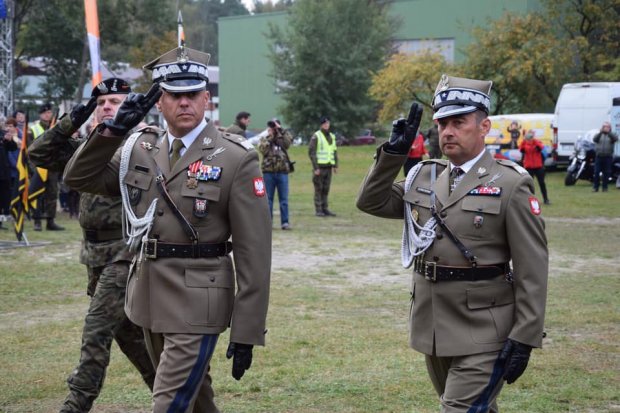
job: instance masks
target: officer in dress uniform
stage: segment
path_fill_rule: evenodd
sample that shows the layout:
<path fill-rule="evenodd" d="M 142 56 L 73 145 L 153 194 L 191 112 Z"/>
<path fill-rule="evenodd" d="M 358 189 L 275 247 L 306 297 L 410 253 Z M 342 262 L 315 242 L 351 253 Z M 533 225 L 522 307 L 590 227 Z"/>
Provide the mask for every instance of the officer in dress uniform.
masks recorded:
<path fill-rule="evenodd" d="M 421 107 L 414 103 L 408 118 L 395 121 L 389 142 L 378 148 L 374 163 L 364 181 L 357 199 L 357 207 L 372 215 L 389 218 L 405 218 L 402 255 L 403 266 L 413 266 L 412 303 L 410 317 L 410 346 L 425 355 L 428 373 L 440 399 L 442 413 L 498 411 L 496 400 L 504 381 L 511 383 L 521 376 L 527 365 L 531 349 L 542 345 L 548 266 L 547 245 L 540 204 L 534 196 L 534 183 L 527 171 L 510 161 L 493 159 L 485 150 L 484 139 L 490 127 L 489 113 L 491 82 L 445 76 L 439 82 L 433 101 L 434 117 L 438 124 L 441 148 L 448 160 L 429 159 L 413 167 L 405 181 L 394 182 L 407 157 L 407 151 L 416 135 L 422 113 Z"/>
<path fill-rule="evenodd" d="M 241 136 L 223 133 L 204 119 L 209 98 L 207 65 L 209 54 L 179 46 L 144 66 L 152 71 L 154 85 L 147 94 L 129 95 L 114 118 L 97 127 L 71 160 L 65 171 L 67 183 L 80 190 L 122 196 L 130 244 L 137 254 L 128 282 L 125 310 L 131 320 L 144 328 L 149 353 L 157 370 L 153 392 L 154 412 L 217 412 L 209 372 L 209 365 L 219 334 L 231 326 L 227 358 L 233 358 L 232 375 L 238 380 L 251 365 L 253 345 L 263 345 L 268 302 L 271 256 L 271 221 L 257 154 L 249 143 Z M 147 127 L 130 136 L 120 149 L 125 134 L 139 123 L 155 102 L 169 125 L 164 134 Z"/>

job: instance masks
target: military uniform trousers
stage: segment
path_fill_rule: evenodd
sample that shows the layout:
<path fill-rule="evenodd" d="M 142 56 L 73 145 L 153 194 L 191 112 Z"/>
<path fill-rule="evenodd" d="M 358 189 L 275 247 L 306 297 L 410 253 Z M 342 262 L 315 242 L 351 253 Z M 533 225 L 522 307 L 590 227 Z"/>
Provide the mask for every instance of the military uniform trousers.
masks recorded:
<path fill-rule="evenodd" d="M 435 390 L 440 397 L 441 407 L 441 413 L 498 413 L 496 399 L 503 385 L 503 367 L 497 363 L 499 351 L 471 355 L 447 357 L 439 357 L 435 355 L 425 355 L 427 369 Z"/>
<path fill-rule="evenodd" d="M 44 218 L 51 219 L 55 219 L 57 206 L 59 189 L 59 173 L 54 171 L 48 170 L 48 177 L 45 183 L 45 191 L 37 199 L 37 207 L 34 211 L 33 215 L 34 219 L 40 219 Z"/>
<path fill-rule="evenodd" d="M 89 272 L 99 279 L 86 316 L 82 336 L 82 342 L 80 360 L 78 365 L 67 380 L 70 391 L 60 411 L 61 413 L 76 412 L 88 412 L 101 391 L 110 359 L 111 340 L 115 339 L 119 347 L 139 372 L 147 385 L 152 391 L 155 375 L 155 371 L 147 353 L 142 329 L 131 322 L 124 313 L 124 306 L 126 282 L 130 263 L 126 261 L 118 261 L 105 266 L 89 268 Z"/>
<path fill-rule="evenodd" d="M 332 175 L 332 166 L 319 166 L 319 175 L 313 175 L 314 192 L 314 196 L 315 212 L 325 212 L 328 208 L 328 196 L 330 188 Z"/>
<path fill-rule="evenodd" d="M 156 333 L 148 329 L 143 329 L 149 353 L 158 373 L 154 384 L 153 395 L 153 413 L 220 413 L 214 402 L 214 392 L 212 386 L 212 379 L 209 373 L 209 364 L 218 340 L 219 334 L 188 334 Z"/>

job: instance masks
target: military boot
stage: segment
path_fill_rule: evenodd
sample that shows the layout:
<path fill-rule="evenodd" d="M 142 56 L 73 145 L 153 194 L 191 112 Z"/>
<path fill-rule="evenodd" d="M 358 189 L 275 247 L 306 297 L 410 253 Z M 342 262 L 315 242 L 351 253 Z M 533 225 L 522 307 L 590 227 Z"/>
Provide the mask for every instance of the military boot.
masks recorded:
<path fill-rule="evenodd" d="M 34 222 L 34 231 L 41 231 L 42 229 L 41 221 L 37 219 L 35 219 Z"/>
<path fill-rule="evenodd" d="M 51 218 L 47 220 L 47 223 L 46 230 L 55 231 L 60 231 L 65 230 L 65 228 L 61 226 L 60 226 L 53 221 L 55 220 Z"/>

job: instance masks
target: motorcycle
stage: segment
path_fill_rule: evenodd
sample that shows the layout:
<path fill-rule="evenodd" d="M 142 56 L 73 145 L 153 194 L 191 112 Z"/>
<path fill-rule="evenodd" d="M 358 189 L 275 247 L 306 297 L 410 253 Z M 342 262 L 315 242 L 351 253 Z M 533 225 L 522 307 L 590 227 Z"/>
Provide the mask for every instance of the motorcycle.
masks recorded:
<path fill-rule="evenodd" d="M 571 186 L 575 184 L 578 179 L 593 181 L 594 175 L 595 151 L 595 145 L 592 141 L 593 134 L 589 133 L 584 137 L 579 137 L 575 143 L 574 151 L 569 160 L 569 164 L 564 182 L 566 186 Z M 610 183 L 616 182 L 616 187 L 620 189 L 620 157 L 614 157 L 612 164 L 612 168 L 611 175 L 609 179 Z M 598 132 L 596 130 L 592 132 Z"/>
<path fill-rule="evenodd" d="M 594 172 L 595 146 L 593 142 L 584 137 L 579 137 L 575 143 L 574 147 L 574 151 L 569 160 L 569 164 L 564 182 L 566 186 L 571 186 L 575 184 L 578 179 L 583 179 L 592 181 Z"/>

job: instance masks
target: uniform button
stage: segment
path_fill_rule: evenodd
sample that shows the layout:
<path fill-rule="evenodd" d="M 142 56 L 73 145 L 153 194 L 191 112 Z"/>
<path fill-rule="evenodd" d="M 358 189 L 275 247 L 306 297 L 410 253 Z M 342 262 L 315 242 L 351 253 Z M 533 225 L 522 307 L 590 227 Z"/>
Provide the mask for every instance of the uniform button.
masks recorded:
<path fill-rule="evenodd" d="M 157 214 L 158 216 L 162 216 L 164 213 L 165 212 L 161 209 L 159 209 L 158 211 L 157 209 Z"/>
<path fill-rule="evenodd" d="M 447 216 L 447 212 L 443 210 L 440 212 L 440 216 L 443 218 L 445 218 Z"/>
<path fill-rule="evenodd" d="M 438 262 L 439 261 L 439 257 L 437 256 L 433 256 L 433 261 Z"/>
<path fill-rule="evenodd" d="M 211 282 L 214 282 L 215 281 L 215 277 L 213 276 L 211 276 L 210 279 Z"/>

